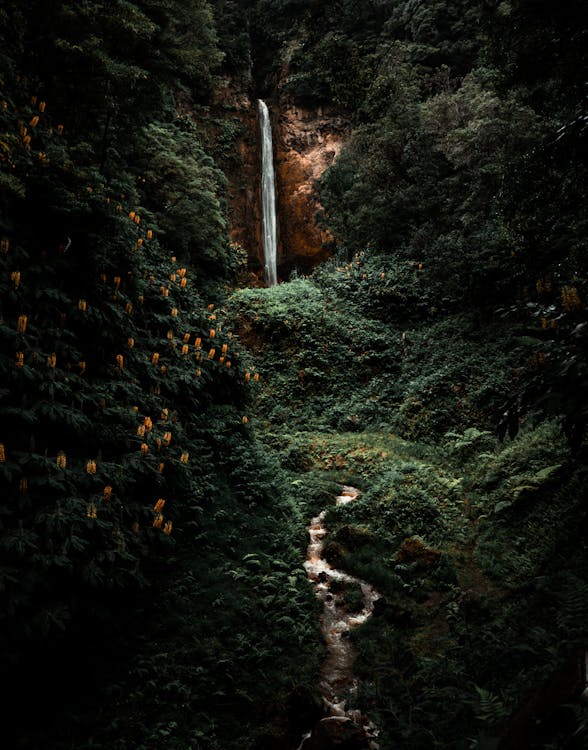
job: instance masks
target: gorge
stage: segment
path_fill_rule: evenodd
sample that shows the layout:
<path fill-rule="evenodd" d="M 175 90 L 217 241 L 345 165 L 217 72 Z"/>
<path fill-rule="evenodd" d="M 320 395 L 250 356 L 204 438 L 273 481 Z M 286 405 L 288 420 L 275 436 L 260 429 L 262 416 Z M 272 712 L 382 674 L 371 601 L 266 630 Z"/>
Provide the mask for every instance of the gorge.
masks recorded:
<path fill-rule="evenodd" d="M 586 33 L 584 2 L 355 0 L 123 0 L 5 0 L 0 7 L 0 659 L 6 691 L 2 744 L 13 750 L 343 750 L 583 750 L 588 736 L 585 696 L 588 607 L 586 478 L 588 417 Z"/>

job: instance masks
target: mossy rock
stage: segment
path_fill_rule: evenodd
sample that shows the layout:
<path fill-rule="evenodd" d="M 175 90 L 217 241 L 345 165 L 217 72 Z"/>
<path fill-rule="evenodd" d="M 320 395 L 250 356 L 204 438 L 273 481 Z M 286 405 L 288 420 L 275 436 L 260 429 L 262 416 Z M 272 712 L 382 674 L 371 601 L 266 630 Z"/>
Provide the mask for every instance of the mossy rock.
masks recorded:
<path fill-rule="evenodd" d="M 405 538 L 395 557 L 398 562 L 411 564 L 416 563 L 421 569 L 427 569 L 437 565 L 441 557 L 441 552 L 434 548 L 430 547 L 420 538 L 415 536 Z"/>

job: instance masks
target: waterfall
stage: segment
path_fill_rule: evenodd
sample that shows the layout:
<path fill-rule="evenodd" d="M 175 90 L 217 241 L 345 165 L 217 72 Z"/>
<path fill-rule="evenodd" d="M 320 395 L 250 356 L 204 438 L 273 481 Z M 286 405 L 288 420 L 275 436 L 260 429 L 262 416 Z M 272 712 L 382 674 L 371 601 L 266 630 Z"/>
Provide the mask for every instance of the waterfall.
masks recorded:
<path fill-rule="evenodd" d="M 271 287 L 277 284 L 277 228 L 275 198 L 275 180 L 273 156 L 273 147 L 271 125 L 268 108 L 264 101 L 258 100 L 262 149 L 262 226 L 265 272 L 266 284 Z"/>

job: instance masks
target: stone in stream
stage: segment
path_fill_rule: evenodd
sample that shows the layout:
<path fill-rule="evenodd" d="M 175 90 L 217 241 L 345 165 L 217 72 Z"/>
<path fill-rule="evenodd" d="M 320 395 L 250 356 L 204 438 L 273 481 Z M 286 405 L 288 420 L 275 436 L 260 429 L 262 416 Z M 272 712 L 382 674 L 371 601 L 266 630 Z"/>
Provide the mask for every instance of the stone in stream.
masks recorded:
<path fill-rule="evenodd" d="M 350 719 L 345 717 L 327 717 L 317 723 L 308 742 L 304 746 L 304 750 L 370 750 L 370 741 L 366 735 L 364 730 Z"/>

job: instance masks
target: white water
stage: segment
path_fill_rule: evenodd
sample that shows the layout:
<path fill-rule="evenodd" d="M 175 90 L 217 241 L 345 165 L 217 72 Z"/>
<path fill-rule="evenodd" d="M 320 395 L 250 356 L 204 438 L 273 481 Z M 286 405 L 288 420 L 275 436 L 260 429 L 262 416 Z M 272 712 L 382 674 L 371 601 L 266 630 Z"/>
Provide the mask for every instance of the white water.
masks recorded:
<path fill-rule="evenodd" d="M 327 718 L 322 721 L 351 720 L 363 728 L 367 738 L 371 739 L 370 747 L 376 750 L 378 744 L 373 740 L 379 732 L 371 721 L 359 711 L 346 709 L 347 700 L 357 693 L 359 685 L 352 672 L 355 654 L 351 641 L 346 635 L 352 629 L 364 623 L 372 614 L 375 601 L 382 597 L 369 583 L 334 568 L 321 557 L 327 532 L 324 522 L 326 511 L 322 511 L 318 516 L 312 519 L 308 528 L 310 540 L 304 565 L 309 579 L 314 583 L 316 595 L 323 603 L 323 613 L 321 617 L 321 628 L 326 642 L 328 655 L 321 672 L 320 688 Z M 342 595 L 331 590 L 332 582 L 343 583 L 354 586 L 360 585 L 363 597 L 363 607 L 360 613 L 350 613 L 346 611 Z M 336 500 L 336 505 L 344 505 L 354 501 L 360 493 L 357 489 L 345 486 Z M 306 736 L 301 746 L 305 744 Z"/>
<path fill-rule="evenodd" d="M 277 230 L 275 188 L 275 180 L 271 123 L 268 108 L 264 101 L 258 99 L 258 104 L 262 149 L 262 229 L 265 271 L 265 279 L 268 286 L 273 286 L 277 284 Z"/>

